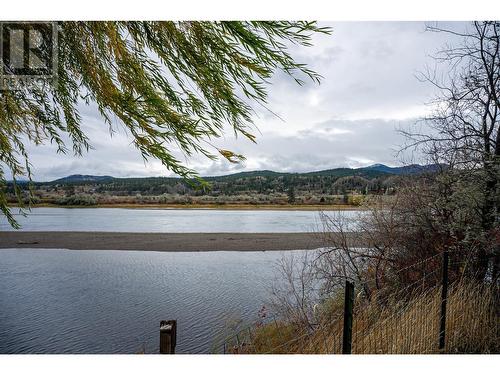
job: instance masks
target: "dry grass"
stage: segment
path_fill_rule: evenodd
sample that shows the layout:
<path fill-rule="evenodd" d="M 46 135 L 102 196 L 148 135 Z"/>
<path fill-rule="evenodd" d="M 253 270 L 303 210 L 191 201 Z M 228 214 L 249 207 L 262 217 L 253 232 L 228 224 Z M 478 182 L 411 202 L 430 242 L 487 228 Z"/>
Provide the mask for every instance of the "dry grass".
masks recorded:
<path fill-rule="evenodd" d="M 352 352 L 356 354 L 413 354 L 438 353 L 441 289 L 437 287 L 420 294 L 406 302 L 394 300 L 382 308 L 379 304 L 373 303 L 356 306 L 353 328 Z M 496 353 L 500 352 L 499 319 L 496 309 L 496 291 L 490 287 L 470 282 L 460 281 L 451 286 L 448 295 L 446 330 L 446 344 L 444 353 Z M 342 317 L 309 332 L 292 325 L 277 323 L 266 325 L 256 330 L 252 339 L 252 344 L 236 350 L 237 352 L 256 353 L 342 353 Z"/>

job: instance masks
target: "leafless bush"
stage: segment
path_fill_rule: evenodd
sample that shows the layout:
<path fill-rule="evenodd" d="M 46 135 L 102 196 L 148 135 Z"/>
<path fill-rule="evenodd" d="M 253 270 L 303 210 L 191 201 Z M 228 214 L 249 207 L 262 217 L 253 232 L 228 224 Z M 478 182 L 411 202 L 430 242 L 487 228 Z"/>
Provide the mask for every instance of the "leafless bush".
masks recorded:
<path fill-rule="evenodd" d="M 312 329 L 315 321 L 315 306 L 318 300 L 318 285 L 315 273 L 314 263 L 311 259 L 312 253 L 306 252 L 301 253 L 290 253 L 282 257 L 277 265 L 278 277 L 273 285 L 272 290 L 271 305 L 274 311 L 278 313 L 285 321 Z"/>
<path fill-rule="evenodd" d="M 320 213 L 320 233 L 324 246 L 317 250 L 308 252 L 303 255 L 282 259 L 280 266 L 282 281 L 273 291 L 275 299 L 274 307 L 289 321 L 301 322 L 309 326 L 320 318 L 313 313 L 325 308 L 329 301 L 335 300 L 345 284 L 345 280 L 353 280 L 366 300 L 371 302 L 374 298 L 384 304 L 388 296 L 404 288 L 422 287 L 415 281 L 425 278 L 425 288 L 432 288 L 440 282 L 441 254 L 447 250 L 455 262 L 469 263 L 465 272 L 450 266 L 450 281 L 463 276 L 475 277 L 477 281 L 486 280 L 485 275 L 478 266 L 482 254 L 476 250 L 484 239 L 480 230 L 480 215 L 475 209 L 475 192 L 450 170 L 413 178 L 400 185 L 398 195 L 371 197 L 364 203 L 364 211 L 354 217 L 341 212 L 331 213 Z"/>

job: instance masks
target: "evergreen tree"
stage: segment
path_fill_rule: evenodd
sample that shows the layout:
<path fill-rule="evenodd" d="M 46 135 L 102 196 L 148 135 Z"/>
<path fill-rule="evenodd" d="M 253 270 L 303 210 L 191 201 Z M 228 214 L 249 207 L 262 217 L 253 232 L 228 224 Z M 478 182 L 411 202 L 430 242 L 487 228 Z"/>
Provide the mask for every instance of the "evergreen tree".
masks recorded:
<path fill-rule="evenodd" d="M 295 203 L 296 200 L 295 195 L 295 190 L 293 185 L 290 185 L 289 189 L 288 190 L 288 203 L 291 204 Z"/>

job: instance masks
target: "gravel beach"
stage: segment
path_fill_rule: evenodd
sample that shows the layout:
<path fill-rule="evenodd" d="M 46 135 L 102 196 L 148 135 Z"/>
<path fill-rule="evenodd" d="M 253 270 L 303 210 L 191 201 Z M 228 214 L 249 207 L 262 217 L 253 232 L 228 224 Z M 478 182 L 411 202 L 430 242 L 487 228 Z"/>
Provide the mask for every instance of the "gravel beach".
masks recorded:
<path fill-rule="evenodd" d="M 318 234 L 310 233 L 133 233 L 111 232 L 64 232 L 21 231 L 17 232 L 0 232 L 0 248 L 57 248 L 79 250 L 128 250 L 186 252 L 191 251 L 261 251 L 284 250 L 311 249 L 322 247 L 322 242 Z"/>

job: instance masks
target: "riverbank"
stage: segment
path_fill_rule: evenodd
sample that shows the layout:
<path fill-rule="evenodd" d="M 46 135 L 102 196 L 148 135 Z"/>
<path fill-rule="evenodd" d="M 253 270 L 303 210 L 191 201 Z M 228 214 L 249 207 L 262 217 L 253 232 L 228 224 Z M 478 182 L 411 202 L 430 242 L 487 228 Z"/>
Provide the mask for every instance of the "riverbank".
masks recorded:
<path fill-rule="evenodd" d="M 172 210 L 176 209 L 193 210 L 205 209 L 210 210 L 244 210 L 295 211 L 358 211 L 363 209 L 363 207 L 352 205 L 329 205 L 325 204 L 317 205 L 291 204 L 281 205 L 283 204 L 219 204 L 134 204 L 102 204 L 86 206 L 84 205 L 59 205 L 48 203 L 40 203 L 31 205 L 32 208 L 48 207 L 46 208 L 115 208 L 138 209 L 159 209 Z M 10 208 L 17 208 L 17 205 L 11 205 Z"/>
<path fill-rule="evenodd" d="M 17 231 L 15 232 L 0 232 L 0 249 L 11 248 L 58 248 L 76 250 L 127 250 L 150 251 L 182 252 L 203 251 L 266 251 L 312 249 L 325 246 L 319 234 L 315 233 L 129 233 L 107 232 L 39 232 Z"/>

